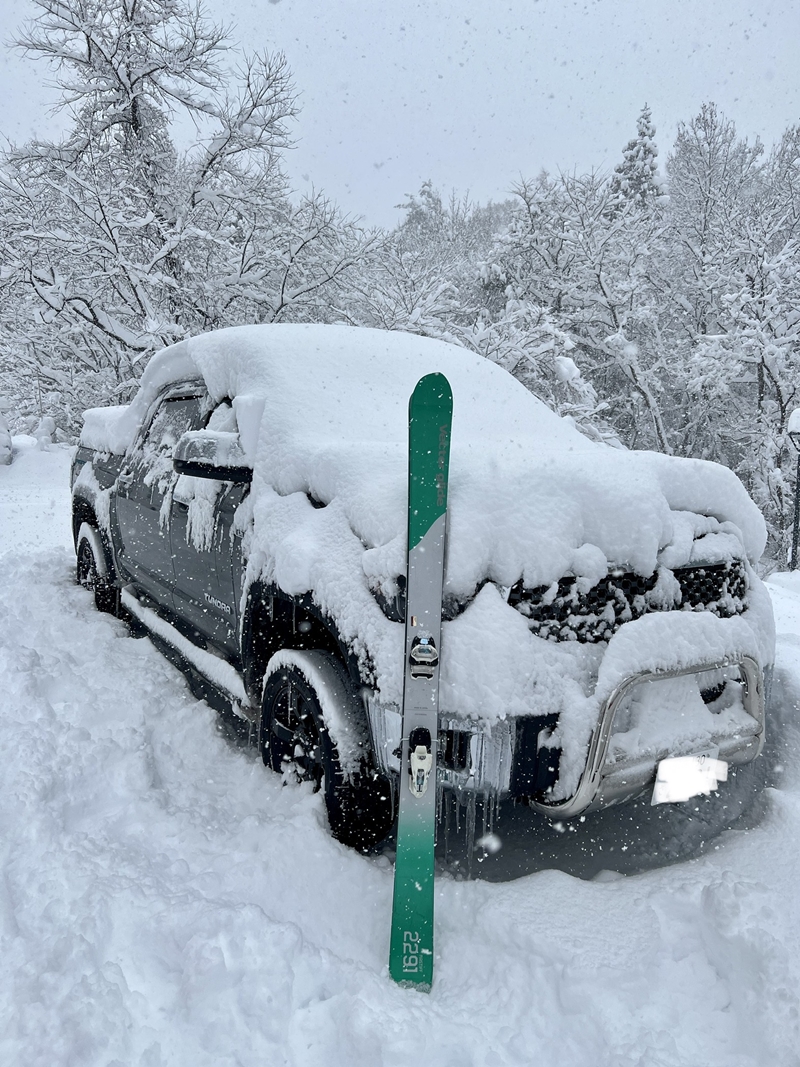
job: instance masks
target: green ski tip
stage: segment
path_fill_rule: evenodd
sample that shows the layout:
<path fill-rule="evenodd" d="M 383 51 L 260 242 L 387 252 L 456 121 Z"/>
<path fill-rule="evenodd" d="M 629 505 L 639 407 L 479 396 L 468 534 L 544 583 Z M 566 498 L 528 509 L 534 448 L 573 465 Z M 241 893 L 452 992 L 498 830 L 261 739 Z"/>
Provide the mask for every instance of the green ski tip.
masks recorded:
<path fill-rule="evenodd" d="M 443 374 L 433 373 L 421 378 L 409 402 L 410 453 L 409 458 L 409 551 L 415 547 L 440 515 L 447 511 L 447 474 L 449 466 L 450 434 L 453 399 L 449 383 Z"/>

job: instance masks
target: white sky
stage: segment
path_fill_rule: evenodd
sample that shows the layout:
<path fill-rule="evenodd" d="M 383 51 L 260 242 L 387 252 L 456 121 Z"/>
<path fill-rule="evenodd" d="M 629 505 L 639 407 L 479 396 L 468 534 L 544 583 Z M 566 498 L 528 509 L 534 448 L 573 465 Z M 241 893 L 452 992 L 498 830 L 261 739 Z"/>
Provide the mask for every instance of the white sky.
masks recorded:
<path fill-rule="evenodd" d="M 643 103 L 651 105 L 663 162 L 680 120 L 690 120 L 705 100 L 713 100 L 736 123 L 740 133 L 772 143 L 787 125 L 800 122 L 800 4 L 788 0 L 760 3 L 743 0 L 507 0 L 490 4 L 482 0 L 277 0 L 206 0 L 211 17 L 236 23 L 235 39 L 250 49 L 283 49 L 293 72 L 302 107 L 288 168 L 297 189 L 313 184 L 371 223 L 391 225 L 400 217 L 394 206 L 429 177 L 443 191 L 469 192 L 475 200 L 502 199 L 519 175 L 534 176 L 540 169 L 613 167 L 634 130 Z M 54 99 L 44 64 L 23 60 L 4 48 L 0 63 L 0 132 L 16 141 L 54 129 L 46 108 Z M 7 42 L 34 8 L 26 0 L 2 0 L 0 39 Z"/>

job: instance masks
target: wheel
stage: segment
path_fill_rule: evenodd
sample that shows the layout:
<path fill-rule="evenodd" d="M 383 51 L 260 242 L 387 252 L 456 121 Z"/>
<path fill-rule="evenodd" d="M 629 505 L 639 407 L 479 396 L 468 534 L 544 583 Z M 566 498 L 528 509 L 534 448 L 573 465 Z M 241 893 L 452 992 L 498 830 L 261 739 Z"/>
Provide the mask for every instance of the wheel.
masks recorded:
<path fill-rule="evenodd" d="M 76 545 L 77 563 L 77 580 L 80 585 L 94 593 L 95 604 L 98 610 L 113 614 L 117 614 L 117 593 L 104 551 L 100 534 L 96 527 L 84 522 L 80 528 Z"/>
<path fill-rule="evenodd" d="M 357 774 L 349 778 L 343 773 L 336 748 L 325 725 L 320 697 L 302 670 L 295 666 L 284 666 L 267 676 L 264 689 L 259 736 L 259 745 L 264 763 L 286 779 L 312 783 L 315 791 L 322 790 L 332 836 L 344 844 L 366 852 L 380 843 L 390 832 L 393 820 L 393 807 L 390 783 L 364 765 Z M 316 652 L 328 662 L 329 668 L 337 663 L 332 657 Z M 336 665 L 340 680 L 345 675 Z"/>

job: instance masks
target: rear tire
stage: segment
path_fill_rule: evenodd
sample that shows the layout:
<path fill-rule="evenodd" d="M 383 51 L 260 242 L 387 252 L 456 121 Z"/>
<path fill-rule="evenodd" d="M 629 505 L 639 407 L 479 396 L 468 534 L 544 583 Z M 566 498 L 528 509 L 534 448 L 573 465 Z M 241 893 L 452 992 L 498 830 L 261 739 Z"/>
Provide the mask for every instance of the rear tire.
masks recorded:
<path fill-rule="evenodd" d="M 84 521 L 79 530 L 76 546 L 77 563 L 76 572 L 78 584 L 94 594 L 95 606 L 100 611 L 117 615 L 118 601 L 117 590 L 113 580 L 113 572 L 110 567 L 103 549 L 101 536 L 98 528 Z"/>
<path fill-rule="evenodd" d="M 314 687 L 298 667 L 286 665 L 269 675 L 265 682 L 259 736 L 259 746 L 264 763 L 273 770 L 300 782 L 312 782 L 315 791 L 322 790 L 332 836 L 344 844 L 365 852 L 380 844 L 390 832 L 393 820 L 393 807 L 390 783 L 381 776 L 365 767 L 349 779 L 343 772 L 337 751 L 325 724 L 321 700 Z"/>

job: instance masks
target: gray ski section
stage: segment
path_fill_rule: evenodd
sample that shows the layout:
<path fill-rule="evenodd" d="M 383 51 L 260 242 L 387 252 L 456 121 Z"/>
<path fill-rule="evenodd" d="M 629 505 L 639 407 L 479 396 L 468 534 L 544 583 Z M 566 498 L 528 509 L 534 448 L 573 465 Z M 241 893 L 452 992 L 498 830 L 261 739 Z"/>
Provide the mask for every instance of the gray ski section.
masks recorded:
<path fill-rule="evenodd" d="M 407 605 L 403 718 L 403 738 L 401 772 L 401 790 L 408 790 L 408 737 L 415 728 L 422 727 L 430 731 L 432 742 L 433 765 L 430 776 L 428 789 L 424 796 L 410 798 L 404 806 L 410 821 L 422 827 L 435 817 L 439 671 L 441 663 L 441 623 L 443 576 L 442 555 L 445 545 L 446 515 L 441 515 L 432 525 L 418 544 L 409 552 L 409 569 L 407 587 Z M 425 635 L 432 636 L 440 657 L 432 678 L 412 678 L 410 671 L 410 652 L 415 637 Z"/>

